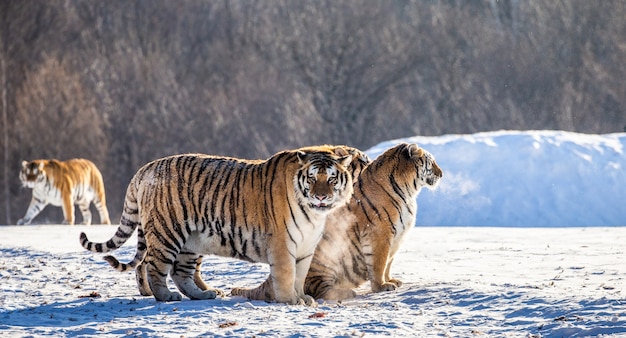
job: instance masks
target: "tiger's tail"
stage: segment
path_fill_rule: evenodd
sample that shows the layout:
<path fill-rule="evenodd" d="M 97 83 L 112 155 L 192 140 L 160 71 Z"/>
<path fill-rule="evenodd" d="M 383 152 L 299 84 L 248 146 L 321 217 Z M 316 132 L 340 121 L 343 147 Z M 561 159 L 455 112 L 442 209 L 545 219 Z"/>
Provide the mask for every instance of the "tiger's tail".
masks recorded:
<path fill-rule="evenodd" d="M 118 271 L 123 272 L 135 269 L 139 263 L 143 260 L 147 247 L 144 234 L 143 229 L 140 224 L 138 224 L 137 243 L 137 248 L 136 253 L 132 261 L 126 263 L 122 263 L 115 257 L 111 255 L 104 256 L 104 258 L 112 267 Z"/>
<path fill-rule="evenodd" d="M 133 234 L 137 228 L 137 251 L 135 256 L 131 262 L 127 263 L 121 263 L 114 257 L 107 254 L 104 258 L 112 267 L 121 272 L 127 271 L 135 268 L 139 262 L 143 259 L 147 246 L 145 240 L 143 229 L 139 215 L 135 189 L 132 183 L 128 187 L 124 204 L 124 209 L 121 217 L 120 224 L 115 234 L 108 241 L 99 243 L 90 241 L 85 233 L 81 231 L 80 238 L 80 244 L 88 251 L 100 253 L 106 253 L 120 248 Z"/>

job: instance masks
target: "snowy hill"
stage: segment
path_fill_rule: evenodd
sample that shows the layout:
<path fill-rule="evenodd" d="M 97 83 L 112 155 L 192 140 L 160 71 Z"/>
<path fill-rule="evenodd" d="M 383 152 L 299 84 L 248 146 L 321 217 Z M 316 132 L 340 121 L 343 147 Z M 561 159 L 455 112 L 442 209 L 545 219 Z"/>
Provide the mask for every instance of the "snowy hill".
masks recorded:
<path fill-rule="evenodd" d="M 501 131 L 466 135 L 451 135 L 436 137 L 415 137 L 384 142 L 366 151 L 373 158 L 388 148 L 400 142 L 416 143 L 433 154 L 444 171 L 444 177 L 438 190 L 433 191 L 423 190 L 418 199 L 419 209 L 416 225 L 483 226 L 604 226 L 626 225 L 626 134 L 591 135 L 559 131 Z"/>

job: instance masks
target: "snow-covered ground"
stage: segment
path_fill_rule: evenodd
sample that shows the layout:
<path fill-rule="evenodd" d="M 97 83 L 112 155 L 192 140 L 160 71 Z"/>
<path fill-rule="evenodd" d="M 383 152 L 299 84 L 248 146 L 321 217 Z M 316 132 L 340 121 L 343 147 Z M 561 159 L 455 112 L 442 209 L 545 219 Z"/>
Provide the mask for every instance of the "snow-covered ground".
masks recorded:
<path fill-rule="evenodd" d="M 340 303 L 320 303 L 317 308 L 250 301 L 236 296 L 213 300 L 161 303 L 138 294 L 133 273 L 117 273 L 98 255 L 86 252 L 79 246 L 78 235 L 83 230 L 95 241 L 107 240 L 116 230 L 111 226 L 77 226 L 45 225 L 0 227 L 0 336 L 155 336 L 185 337 L 204 336 L 242 337 L 259 336 L 300 337 L 362 336 L 453 337 L 571 337 L 626 334 L 626 297 L 623 290 L 626 278 L 626 227 L 613 226 L 626 224 L 626 160 L 623 152 L 626 144 L 626 134 L 594 135 L 542 131 L 538 132 L 503 132 L 407 139 L 387 142 L 368 150 L 372 157 L 399 141 L 415 142 L 435 155 L 445 174 L 438 191 L 422 191 L 419 199 L 418 224 L 412 231 L 395 259 L 391 274 L 406 283 L 396 291 L 372 295 L 364 285 L 356 299 Z M 203 266 L 204 280 L 228 293 L 233 286 L 254 287 L 266 279 L 268 266 L 215 257 L 206 257 Z M 134 254 L 134 238 L 115 254 L 128 261 Z"/>
<path fill-rule="evenodd" d="M 359 298 L 339 304 L 320 304 L 317 308 L 272 304 L 235 297 L 214 300 L 159 303 L 152 298 L 139 296 L 132 273 L 117 273 L 97 255 L 84 252 L 78 243 L 78 233 L 86 231 L 95 239 L 107 239 L 115 229 L 107 226 L 48 226 L 6 227 L 0 240 L 0 336 L 90 336 L 104 334 L 113 336 L 226 337 L 274 336 L 279 337 L 387 336 L 426 337 L 441 336 L 462 337 L 571 337 L 626 332 L 626 278 L 626 227 L 562 228 L 423 227 L 414 228 L 395 261 L 392 274 L 407 283 L 395 292 L 372 294 L 364 287 Z M 234 286 L 252 287 L 263 281 L 269 272 L 267 266 L 214 257 L 205 260 L 203 275 L 210 284 L 227 292 Z M 126 258 L 130 258 L 134 250 L 131 245 L 121 249 Z"/>

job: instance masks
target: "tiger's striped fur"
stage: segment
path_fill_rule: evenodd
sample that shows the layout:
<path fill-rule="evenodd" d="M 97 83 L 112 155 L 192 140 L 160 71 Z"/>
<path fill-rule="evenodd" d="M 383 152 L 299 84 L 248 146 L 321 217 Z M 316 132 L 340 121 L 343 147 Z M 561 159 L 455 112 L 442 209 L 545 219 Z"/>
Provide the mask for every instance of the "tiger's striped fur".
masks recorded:
<path fill-rule="evenodd" d="M 23 186 L 32 189 L 32 199 L 24 217 L 18 220 L 17 225 L 29 224 L 48 204 L 62 207 L 64 216 L 63 224 L 75 224 L 74 204 L 78 205 L 83 218 L 83 224 L 90 225 L 92 221 L 92 217 L 90 209 L 90 203 L 94 203 L 99 213 L 101 223 L 110 224 L 109 216 L 106 204 L 105 190 L 102 175 L 93 162 L 85 159 L 71 159 L 67 161 L 60 161 L 53 159 L 40 159 L 42 160 L 23 161 L 21 170 L 19 174 L 19 178 Z"/>
<path fill-rule="evenodd" d="M 323 237 L 317 247 L 305 281 L 305 293 L 317 299 L 341 300 L 354 297 L 356 293 L 352 290 L 369 279 L 374 292 L 394 290 L 401 285 L 400 280 L 390 278 L 390 266 L 405 234 L 414 226 L 417 209 L 416 199 L 423 185 L 432 188 L 437 185 L 443 174 L 432 155 L 416 145 L 403 143 L 389 149 L 378 157 L 365 168 L 354 184 L 354 193 L 349 203 L 335 210 L 328 216 Z M 259 293 L 268 298 L 273 297 L 273 281 L 268 279 L 257 288 Z"/>
<path fill-rule="evenodd" d="M 181 299 L 180 294 L 170 292 L 166 284 L 166 276 L 170 274 L 180 291 L 193 299 L 215 298 L 219 291 L 206 288 L 201 290 L 195 283 L 187 283 L 187 277 L 176 274 L 178 256 L 190 252 L 197 254 L 213 254 L 270 264 L 271 274 L 277 281 L 275 301 L 288 303 L 311 302 L 303 293 L 302 286 L 315 245 L 321 236 L 325 218 L 329 211 L 345 203 L 352 192 L 352 179 L 345 167 L 351 163 L 351 156 L 336 156 L 342 147 L 321 146 L 281 152 L 264 161 L 255 161 L 205 155 L 177 155 L 154 161 L 141 168 L 134 177 L 128 187 L 120 226 L 114 236 L 105 243 L 90 243 L 85 234 L 81 234 L 81 244 L 88 250 L 96 252 L 108 252 L 120 247 L 138 228 L 138 246 L 134 261 L 122 265 L 112 255 L 106 258 L 116 269 L 122 271 L 136 267 L 141 262 L 136 272 L 142 294 L 153 293 L 156 299 L 164 301 Z"/>
<path fill-rule="evenodd" d="M 403 143 L 387 150 L 373 161 L 362 173 L 354 185 L 354 194 L 349 203 L 333 212 L 328 216 L 324 235 L 317 247 L 305 281 L 305 293 L 317 299 L 341 300 L 355 297 L 354 289 L 369 279 L 373 293 L 394 290 L 402 284 L 399 280 L 391 278 L 390 269 L 395 255 L 409 229 L 414 228 L 418 205 L 416 199 L 422 187 L 434 188 L 444 174 L 431 154 L 414 144 Z"/>
<path fill-rule="evenodd" d="M 207 284 L 202 280 L 201 273 L 202 256 L 184 249 L 183 249 L 176 260 L 173 278 L 177 277 L 181 280 L 185 280 L 186 283 L 195 283 L 197 287 L 203 290 L 209 290 Z M 363 170 L 371 161 L 367 155 L 358 149 L 344 146 L 338 150 L 344 150 L 353 157 L 349 169 L 352 175 L 353 180 L 357 178 Z M 238 295 L 257 300 L 273 301 L 274 297 L 273 292 L 266 292 L 267 286 L 263 285 L 264 286 L 253 289 L 234 288 L 231 292 L 232 295 Z M 143 294 L 150 294 L 147 286 L 138 279 L 139 290 Z M 113 266 L 116 262 L 109 261 Z M 141 267 L 137 269 L 141 270 Z"/>

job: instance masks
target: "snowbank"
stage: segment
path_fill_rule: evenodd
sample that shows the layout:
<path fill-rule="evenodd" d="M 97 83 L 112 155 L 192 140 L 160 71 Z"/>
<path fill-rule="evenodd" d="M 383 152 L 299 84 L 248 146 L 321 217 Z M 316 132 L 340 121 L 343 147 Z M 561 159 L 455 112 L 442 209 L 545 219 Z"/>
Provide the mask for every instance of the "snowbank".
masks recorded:
<path fill-rule="evenodd" d="M 449 135 L 437 137 L 415 137 L 384 142 L 366 151 L 373 158 L 388 148 L 400 142 L 416 143 L 433 154 L 444 171 L 444 177 L 437 191 L 423 190 L 418 199 L 419 209 L 416 225 L 481 226 L 608 226 L 626 225 L 626 134 L 591 135 L 559 131 L 501 131 L 467 135 Z"/>

